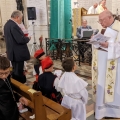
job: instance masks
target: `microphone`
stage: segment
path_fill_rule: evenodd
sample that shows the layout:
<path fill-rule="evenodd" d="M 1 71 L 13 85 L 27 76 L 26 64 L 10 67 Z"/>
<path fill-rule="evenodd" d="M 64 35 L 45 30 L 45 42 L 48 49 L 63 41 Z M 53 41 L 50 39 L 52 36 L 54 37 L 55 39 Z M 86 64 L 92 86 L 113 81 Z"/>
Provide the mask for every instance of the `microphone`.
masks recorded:
<path fill-rule="evenodd" d="M 93 35 L 95 35 L 100 31 L 98 29 L 94 29 L 93 31 Z"/>

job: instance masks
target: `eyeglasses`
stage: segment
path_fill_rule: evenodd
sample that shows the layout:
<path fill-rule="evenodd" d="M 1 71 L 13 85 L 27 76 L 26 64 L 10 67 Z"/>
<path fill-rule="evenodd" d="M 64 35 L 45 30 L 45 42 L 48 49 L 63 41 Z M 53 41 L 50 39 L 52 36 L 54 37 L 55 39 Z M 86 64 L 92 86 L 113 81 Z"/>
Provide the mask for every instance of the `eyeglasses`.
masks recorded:
<path fill-rule="evenodd" d="M 107 15 L 104 19 L 100 19 L 99 21 L 96 21 L 101 24 L 102 23 L 105 21 L 106 21 Z M 110 19 L 110 15 L 108 18 Z"/>
<path fill-rule="evenodd" d="M 5 75 L 6 76 L 10 74 L 10 71 L 2 73 L 0 73 L 0 77 L 1 76 Z"/>
<path fill-rule="evenodd" d="M 97 22 L 101 24 L 104 20 L 105 22 L 105 17 L 104 19 L 97 21 Z"/>

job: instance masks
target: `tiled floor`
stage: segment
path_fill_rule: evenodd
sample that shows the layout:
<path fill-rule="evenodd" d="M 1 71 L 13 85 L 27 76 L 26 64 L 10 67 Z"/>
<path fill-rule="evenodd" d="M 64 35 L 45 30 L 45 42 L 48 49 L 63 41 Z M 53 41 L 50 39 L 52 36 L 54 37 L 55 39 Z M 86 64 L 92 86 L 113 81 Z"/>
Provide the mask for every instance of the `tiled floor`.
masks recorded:
<path fill-rule="evenodd" d="M 82 79 L 83 79 L 88 83 L 88 87 L 87 88 L 89 96 L 88 99 L 88 104 L 86 106 L 87 115 L 87 119 L 85 120 L 95 120 L 94 115 L 94 104 L 92 100 L 92 94 L 91 79 L 91 66 L 86 65 L 82 64 L 80 64 L 82 65 L 78 67 L 79 75 Z M 28 61 L 28 63 L 27 68 L 28 66 L 27 80 L 26 85 L 30 86 L 31 88 L 33 84 L 33 82 L 35 79 L 35 78 L 32 73 L 33 67 L 32 60 Z M 57 69 L 62 69 L 61 65 L 61 61 L 59 60 L 54 60 L 54 68 Z M 4 45 L 5 44 L 0 42 L 0 53 L 4 53 L 6 51 Z M 120 119 L 114 119 L 115 120 L 120 120 Z M 112 120 L 112 119 L 108 119 L 108 120 Z"/>

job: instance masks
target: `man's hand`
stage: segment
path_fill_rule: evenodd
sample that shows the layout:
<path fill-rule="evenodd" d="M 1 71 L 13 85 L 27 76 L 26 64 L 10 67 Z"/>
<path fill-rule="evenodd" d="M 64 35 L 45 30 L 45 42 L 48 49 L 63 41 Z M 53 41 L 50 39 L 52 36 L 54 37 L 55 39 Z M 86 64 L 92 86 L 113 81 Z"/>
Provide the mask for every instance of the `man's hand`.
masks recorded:
<path fill-rule="evenodd" d="M 94 35 L 93 33 L 90 38 L 91 40 L 94 36 Z"/>
<path fill-rule="evenodd" d="M 24 105 L 28 106 L 28 100 L 26 98 L 22 97 L 19 99 L 20 104 L 21 102 L 23 106 Z"/>
<path fill-rule="evenodd" d="M 105 48 L 108 48 L 108 42 L 101 42 L 100 45 Z"/>
<path fill-rule="evenodd" d="M 31 37 L 27 37 L 29 38 L 30 41 L 31 39 Z"/>

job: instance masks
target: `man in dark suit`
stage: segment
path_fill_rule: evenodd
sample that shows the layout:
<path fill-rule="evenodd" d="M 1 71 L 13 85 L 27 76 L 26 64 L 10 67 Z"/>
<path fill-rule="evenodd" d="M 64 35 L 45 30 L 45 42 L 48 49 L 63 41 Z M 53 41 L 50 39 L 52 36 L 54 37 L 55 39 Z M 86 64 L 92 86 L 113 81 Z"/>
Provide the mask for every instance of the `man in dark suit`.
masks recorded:
<path fill-rule="evenodd" d="M 92 29 L 90 25 L 89 27 L 87 24 L 87 20 L 83 20 L 82 22 L 82 26 L 78 27 L 77 30 L 76 36 L 79 38 L 81 38 L 81 29 Z"/>
<path fill-rule="evenodd" d="M 30 59 L 30 55 L 27 45 L 28 41 L 29 43 L 30 38 L 25 36 L 24 35 L 24 34 L 21 29 L 18 25 L 21 24 L 23 15 L 22 14 L 21 12 L 17 10 L 18 11 L 14 11 L 11 16 L 11 19 L 7 21 L 7 22 L 4 27 L 4 32 L 6 44 L 7 54 L 8 59 L 11 61 L 13 68 L 12 77 L 20 82 L 24 83 L 26 82 L 26 78 L 23 71 L 24 65 L 24 61 L 28 60 Z"/>

